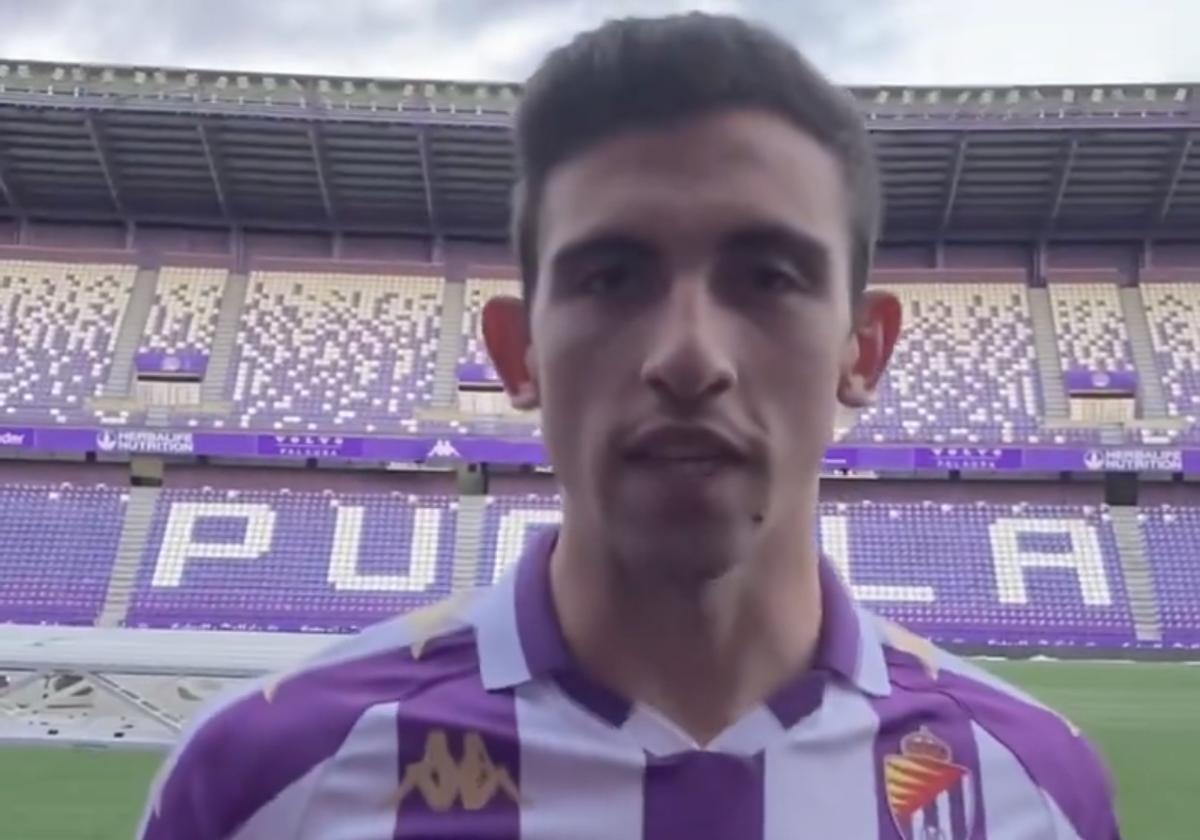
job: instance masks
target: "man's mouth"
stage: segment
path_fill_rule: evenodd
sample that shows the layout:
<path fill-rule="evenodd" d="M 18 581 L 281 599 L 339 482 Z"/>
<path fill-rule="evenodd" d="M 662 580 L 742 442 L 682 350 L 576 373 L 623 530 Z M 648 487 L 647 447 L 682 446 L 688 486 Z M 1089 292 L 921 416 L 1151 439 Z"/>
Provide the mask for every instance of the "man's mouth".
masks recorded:
<path fill-rule="evenodd" d="M 653 429 L 638 435 L 626 450 L 626 458 L 633 465 L 641 467 L 675 471 L 698 476 L 711 475 L 724 468 L 736 466 L 745 461 L 745 456 L 740 448 L 725 436 L 703 427 L 679 426 L 665 426 Z"/>

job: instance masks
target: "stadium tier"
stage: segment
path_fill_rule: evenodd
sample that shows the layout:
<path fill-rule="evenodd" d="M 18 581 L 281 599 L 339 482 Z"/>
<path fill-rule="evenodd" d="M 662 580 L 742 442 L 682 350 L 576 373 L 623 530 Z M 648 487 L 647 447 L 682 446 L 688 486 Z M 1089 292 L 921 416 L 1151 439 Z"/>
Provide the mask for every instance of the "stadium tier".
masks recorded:
<path fill-rule="evenodd" d="M 456 502 L 451 498 L 402 494 L 289 492 L 241 490 L 167 489 L 160 495 L 139 571 L 127 623 L 135 626 L 275 630 L 349 631 L 441 599 L 450 593 Z"/>
<path fill-rule="evenodd" d="M 159 273 L 154 302 L 148 317 L 142 342 L 138 349 L 139 356 L 175 358 L 182 367 L 202 373 L 212 352 L 212 345 L 217 323 L 220 299 L 223 292 L 228 272 L 220 269 L 201 268 L 163 267 Z"/>
<path fill-rule="evenodd" d="M 440 600 L 458 588 L 489 584 L 513 562 L 535 531 L 558 522 L 559 499 L 541 494 L 462 498 L 422 493 L 168 487 L 158 492 L 130 571 L 126 625 L 139 627 L 342 632 Z M 820 547 L 850 582 L 857 597 L 883 614 L 943 642 L 978 646 L 1071 647 L 1112 650 L 1139 646 L 1110 510 L 1081 504 L 1030 504 L 856 500 L 821 505 Z M 13 572 L 5 577 L 0 620 L 28 623 L 89 623 L 100 613 L 117 552 L 127 495 L 114 488 L 6 485 L 0 493 L 6 502 L 2 553 Z M 1194 546 L 1200 543 L 1200 509 L 1153 508 L 1140 518 L 1168 646 L 1200 646 L 1200 565 L 1194 562 Z"/>
<path fill-rule="evenodd" d="M 125 516 L 129 489 L 115 487 L 8 483 L 0 488 L 0 621 L 38 624 L 89 625 L 95 621 L 104 603 Z"/>
<path fill-rule="evenodd" d="M 1146 540 L 1147 553 L 1161 605 L 1161 614 L 1165 641 L 1194 646 L 1200 645 L 1200 508 L 1160 506 L 1144 510 L 1139 517 Z"/>
<path fill-rule="evenodd" d="M 412 409 L 430 401 L 444 279 L 437 277 L 374 276 L 288 272 L 254 273 L 239 335 L 232 388 L 235 416 L 228 426 L 302 431 L 347 430 L 400 434 L 417 430 Z"/>
<path fill-rule="evenodd" d="M 464 292 L 464 310 L 461 335 L 462 350 L 459 358 L 458 377 L 461 383 L 483 383 L 496 381 L 498 377 L 489 357 L 482 338 L 482 313 L 484 305 L 493 297 L 504 295 L 521 296 L 521 287 L 518 280 L 483 278 L 471 278 L 466 281 Z"/>
<path fill-rule="evenodd" d="M 24 261 L 0 261 L 0 417 L 51 424 L 86 423 L 97 419 L 87 400 L 103 395 L 114 352 L 118 326 L 126 310 L 136 272 L 133 265 L 102 265 Z M 129 415 L 118 415 L 110 419 L 121 423 Z"/>
<path fill-rule="evenodd" d="M 1025 286 L 1016 284 L 929 284 L 896 285 L 889 288 L 901 299 L 906 322 L 894 355 L 903 362 L 886 377 L 875 405 L 861 412 L 846 439 L 876 442 L 914 440 L 942 442 L 951 441 L 1039 442 L 1041 415 L 1030 319 Z"/>
<path fill-rule="evenodd" d="M 444 267 L 432 264 L 392 274 L 363 273 L 361 262 L 352 270 L 256 270 L 232 286 L 228 269 L 169 266 L 143 271 L 129 265 L 0 260 L 0 419 L 14 425 L 145 425 L 146 405 L 113 370 L 187 376 L 196 386 L 190 405 L 177 394 L 157 404 L 162 428 L 405 436 L 469 434 L 535 440 L 541 435 L 536 422 L 507 411 L 480 334 L 483 305 L 495 294 L 519 294 L 519 283 L 507 276 L 446 280 Z M 1148 282 L 1140 288 L 1149 330 L 1144 358 L 1137 360 L 1127 302 L 1113 282 L 1050 282 L 1046 341 L 1038 343 L 1030 289 L 1015 270 L 950 271 L 954 281 L 919 282 L 934 271 L 881 272 L 877 284 L 900 296 L 906 324 L 875 404 L 848 418 L 839 439 L 848 444 L 1098 444 L 1101 440 L 1097 424 L 1049 422 L 1046 393 L 1062 385 L 1047 373 L 1037 348 L 1051 346 L 1064 375 L 1115 376 L 1162 384 L 1161 419 L 1179 426 L 1118 435 L 1119 440 L 1148 442 L 1200 441 L 1200 284 L 1193 282 Z M 447 290 L 456 286 L 456 305 L 446 308 Z"/>
<path fill-rule="evenodd" d="M 1156 359 L 1162 376 L 1168 415 L 1188 421 L 1189 425 L 1184 437 L 1200 441 L 1200 283 L 1148 283 L 1142 286 L 1142 295 L 1150 325 Z"/>
<path fill-rule="evenodd" d="M 1112 283 L 1050 283 L 1049 292 L 1053 306 L 1054 326 L 1057 338 L 1057 347 L 1064 371 L 1135 372 L 1133 355 L 1117 287 Z"/>

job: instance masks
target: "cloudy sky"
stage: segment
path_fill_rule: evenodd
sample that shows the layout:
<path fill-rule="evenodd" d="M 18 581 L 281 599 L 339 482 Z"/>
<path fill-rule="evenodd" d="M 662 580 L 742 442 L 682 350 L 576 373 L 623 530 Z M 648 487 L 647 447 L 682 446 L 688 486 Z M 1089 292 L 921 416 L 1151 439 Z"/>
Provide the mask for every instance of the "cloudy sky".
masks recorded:
<path fill-rule="evenodd" d="M 1200 0 L 691 0 L 265 0 L 0 0 L 0 58 L 162 65 L 259 71 L 479 80 L 521 80 L 543 53 L 572 33 L 610 17 L 700 9 L 741 14 L 770 23 L 804 48 L 829 73 L 846 84 L 987 84 L 1200 81 Z"/>

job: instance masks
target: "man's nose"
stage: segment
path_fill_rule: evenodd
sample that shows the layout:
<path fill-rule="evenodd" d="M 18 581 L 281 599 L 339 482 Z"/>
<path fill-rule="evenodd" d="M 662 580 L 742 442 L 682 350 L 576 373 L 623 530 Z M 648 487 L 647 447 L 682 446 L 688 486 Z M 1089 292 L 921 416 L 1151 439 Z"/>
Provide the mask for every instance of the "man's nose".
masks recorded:
<path fill-rule="evenodd" d="M 732 350 L 733 337 L 729 317 L 715 298 L 708 284 L 697 278 L 678 280 L 661 303 L 652 326 L 652 334 L 642 371 L 643 381 L 677 409 L 692 409 L 730 389 L 736 381 Z"/>

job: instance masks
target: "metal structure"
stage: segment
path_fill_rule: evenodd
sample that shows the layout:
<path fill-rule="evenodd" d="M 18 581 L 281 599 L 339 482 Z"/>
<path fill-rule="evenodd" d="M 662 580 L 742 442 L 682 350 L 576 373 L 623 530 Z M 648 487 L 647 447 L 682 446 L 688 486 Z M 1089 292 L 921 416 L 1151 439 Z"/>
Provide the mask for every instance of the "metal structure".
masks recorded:
<path fill-rule="evenodd" d="M 169 749 L 190 718 L 212 697 L 246 680 L 281 670 L 310 656 L 334 640 L 320 634 L 283 634 L 125 629 L 0 626 L 0 743 L 153 750 Z"/>
<path fill-rule="evenodd" d="M 285 76 L 157 68 L 79 66 L 0 60 L 0 216 L 26 219 L 399 234 L 501 241 L 506 236 L 509 192 L 516 173 L 509 129 L 520 88 L 505 84 Z M 884 240 L 891 242 L 1193 239 L 1200 210 L 1200 84 L 1144 86 L 856 89 L 852 91 L 877 145 L 887 201 Z"/>

